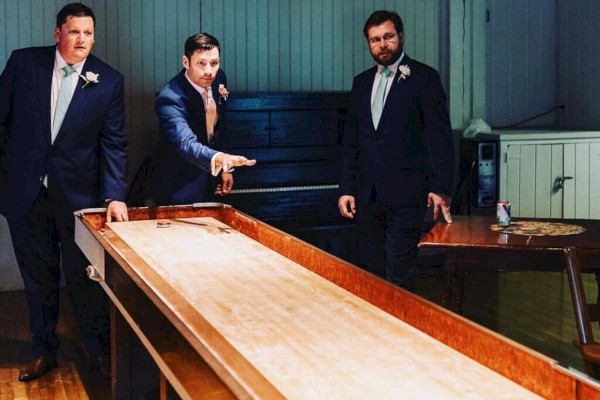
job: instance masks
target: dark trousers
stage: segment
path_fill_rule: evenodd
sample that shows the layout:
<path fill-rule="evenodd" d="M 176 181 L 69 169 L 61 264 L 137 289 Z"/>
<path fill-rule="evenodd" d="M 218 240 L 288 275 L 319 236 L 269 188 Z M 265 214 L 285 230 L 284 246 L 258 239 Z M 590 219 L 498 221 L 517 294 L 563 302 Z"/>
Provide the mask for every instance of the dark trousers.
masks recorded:
<path fill-rule="evenodd" d="M 74 241 L 74 218 L 72 213 L 66 210 L 62 211 L 51 200 L 46 189 L 42 188 L 27 214 L 20 219 L 8 221 L 14 249 L 24 286 L 30 314 L 29 318 L 32 335 L 32 356 L 49 355 L 55 357 L 59 342 L 56 330 L 59 311 L 59 286 L 61 274 L 61 265 L 85 346 L 89 357 L 97 357 L 109 354 L 109 324 L 107 308 L 107 299 L 99 284 L 88 279 L 85 270 L 88 263 Z"/>
<path fill-rule="evenodd" d="M 420 238 L 420 231 L 425 212 L 425 207 L 417 205 L 397 206 L 386 206 L 374 202 L 359 207 L 357 214 L 359 233 L 358 247 L 359 251 L 359 264 L 366 270 L 410 291 L 415 291 L 415 272 L 418 253 L 417 245 Z"/>

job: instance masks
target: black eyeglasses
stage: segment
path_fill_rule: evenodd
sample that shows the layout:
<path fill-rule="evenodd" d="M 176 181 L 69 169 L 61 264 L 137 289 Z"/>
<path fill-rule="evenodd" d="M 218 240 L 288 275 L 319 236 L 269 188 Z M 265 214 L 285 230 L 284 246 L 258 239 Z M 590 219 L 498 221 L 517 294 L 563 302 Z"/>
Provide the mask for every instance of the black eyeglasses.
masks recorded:
<path fill-rule="evenodd" d="M 382 40 L 386 42 L 391 42 L 397 37 L 397 33 L 388 33 L 381 37 L 373 37 L 368 39 L 368 41 L 371 46 L 375 46 L 380 45 L 380 44 Z"/>

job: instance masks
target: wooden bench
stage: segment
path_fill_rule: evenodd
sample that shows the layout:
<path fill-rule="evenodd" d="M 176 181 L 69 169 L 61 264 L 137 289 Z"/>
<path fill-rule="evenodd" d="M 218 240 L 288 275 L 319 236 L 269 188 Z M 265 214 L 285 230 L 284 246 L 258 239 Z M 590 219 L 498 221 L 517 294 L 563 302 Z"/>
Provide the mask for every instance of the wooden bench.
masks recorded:
<path fill-rule="evenodd" d="M 233 93 L 227 101 L 226 128 L 230 136 L 231 152 L 257 159 L 257 165 L 251 168 L 240 168 L 234 172 L 235 181 L 233 193 L 220 200 L 252 216 L 347 260 L 356 261 L 356 235 L 355 224 L 341 217 L 337 208 L 340 145 L 346 117 L 349 92 L 293 93 L 264 93 Z"/>

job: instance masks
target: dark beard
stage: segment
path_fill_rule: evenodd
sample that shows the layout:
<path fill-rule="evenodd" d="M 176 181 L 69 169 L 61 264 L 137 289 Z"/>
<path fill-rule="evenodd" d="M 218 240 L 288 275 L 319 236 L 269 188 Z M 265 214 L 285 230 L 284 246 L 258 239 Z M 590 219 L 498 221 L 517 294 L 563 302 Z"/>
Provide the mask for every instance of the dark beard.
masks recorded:
<path fill-rule="evenodd" d="M 395 52 L 391 52 L 389 58 L 383 59 L 380 58 L 379 55 L 372 54 L 373 59 L 379 64 L 384 66 L 388 66 L 394 64 L 398 59 L 402 53 L 402 48 L 398 47 Z"/>

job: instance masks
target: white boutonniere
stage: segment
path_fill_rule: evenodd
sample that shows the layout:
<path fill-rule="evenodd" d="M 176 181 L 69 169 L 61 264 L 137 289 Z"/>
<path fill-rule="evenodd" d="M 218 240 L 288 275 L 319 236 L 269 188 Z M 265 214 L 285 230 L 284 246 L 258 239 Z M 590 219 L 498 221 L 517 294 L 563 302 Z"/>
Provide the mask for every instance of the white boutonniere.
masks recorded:
<path fill-rule="evenodd" d="M 80 78 L 84 80 L 86 82 L 85 83 L 82 87 L 82 89 L 84 89 L 90 84 L 97 84 L 99 81 L 98 76 L 99 78 L 99 74 L 94 73 L 90 71 L 87 71 L 86 73 L 85 71 L 85 75 L 79 74 Z"/>
<path fill-rule="evenodd" d="M 226 101 L 229 95 L 229 93 L 224 84 L 219 84 L 218 90 L 220 95 L 219 98 L 219 104 L 222 104 L 222 101 Z"/>
<path fill-rule="evenodd" d="M 400 65 L 399 68 L 400 75 L 398 78 L 398 82 L 400 82 L 400 80 L 405 80 L 411 75 L 411 71 L 408 65 Z"/>

